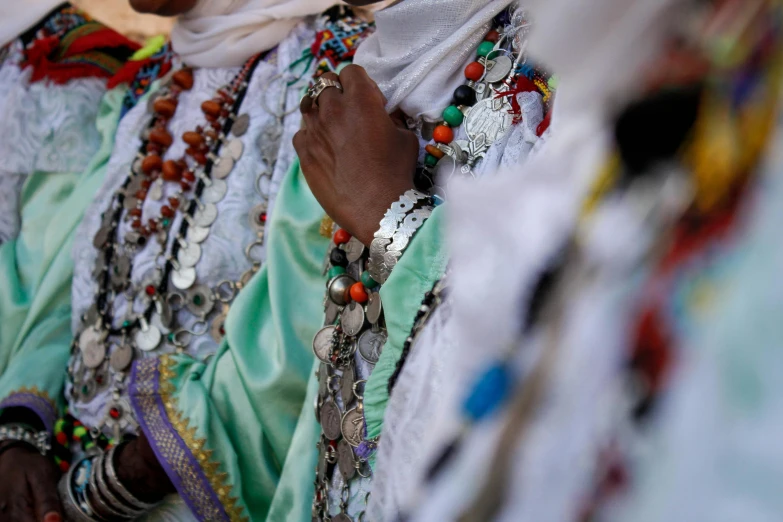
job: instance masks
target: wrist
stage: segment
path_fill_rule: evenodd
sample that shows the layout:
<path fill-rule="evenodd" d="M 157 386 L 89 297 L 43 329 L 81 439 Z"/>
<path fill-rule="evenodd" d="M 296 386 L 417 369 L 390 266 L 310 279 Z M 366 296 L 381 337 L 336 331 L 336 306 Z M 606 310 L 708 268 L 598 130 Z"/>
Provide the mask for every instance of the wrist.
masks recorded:
<path fill-rule="evenodd" d="M 117 474 L 119 481 L 135 496 L 146 503 L 155 503 L 160 501 L 168 494 L 176 492 L 174 487 L 165 471 L 160 464 L 145 439 L 138 438 L 117 448 Z"/>

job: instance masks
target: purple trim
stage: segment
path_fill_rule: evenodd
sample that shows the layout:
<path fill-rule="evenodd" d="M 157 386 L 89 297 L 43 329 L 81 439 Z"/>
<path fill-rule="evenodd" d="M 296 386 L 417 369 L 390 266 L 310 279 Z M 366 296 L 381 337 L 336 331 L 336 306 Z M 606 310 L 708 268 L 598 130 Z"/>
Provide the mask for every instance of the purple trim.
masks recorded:
<path fill-rule="evenodd" d="M 132 367 L 129 391 L 131 405 L 141 428 L 145 433 L 158 460 L 180 495 L 197 518 L 202 521 L 231 521 L 229 517 L 196 458 L 169 419 L 160 390 L 160 366 L 161 362 L 159 358 L 149 358 L 134 362 Z"/>
<path fill-rule="evenodd" d="M 0 409 L 15 407 L 22 407 L 32 410 L 41 420 L 47 431 L 52 432 L 56 420 L 58 416 L 56 407 L 54 403 L 43 396 L 27 390 L 23 390 L 12 393 L 0 402 Z"/>

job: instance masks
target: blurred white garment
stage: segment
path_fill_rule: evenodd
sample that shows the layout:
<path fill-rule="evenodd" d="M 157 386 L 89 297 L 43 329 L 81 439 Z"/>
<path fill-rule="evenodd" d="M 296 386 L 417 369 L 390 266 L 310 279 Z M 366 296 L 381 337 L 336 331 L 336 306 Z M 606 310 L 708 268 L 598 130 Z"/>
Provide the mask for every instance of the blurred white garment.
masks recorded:
<path fill-rule="evenodd" d="M 0 47 L 6 45 L 15 38 L 19 36 L 38 22 L 50 11 L 63 2 L 62 0 L 25 0 L 21 1 L 3 0 L 0 4 Z"/>

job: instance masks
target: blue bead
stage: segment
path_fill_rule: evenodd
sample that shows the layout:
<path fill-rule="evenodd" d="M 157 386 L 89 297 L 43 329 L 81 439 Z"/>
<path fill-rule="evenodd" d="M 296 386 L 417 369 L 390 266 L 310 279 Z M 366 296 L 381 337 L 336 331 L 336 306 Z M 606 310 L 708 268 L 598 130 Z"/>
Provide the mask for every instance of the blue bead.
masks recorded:
<path fill-rule="evenodd" d="M 474 385 L 463 405 L 463 414 L 473 422 L 478 422 L 497 410 L 506 399 L 511 388 L 512 381 L 509 369 L 504 363 L 498 362 L 487 369 Z"/>

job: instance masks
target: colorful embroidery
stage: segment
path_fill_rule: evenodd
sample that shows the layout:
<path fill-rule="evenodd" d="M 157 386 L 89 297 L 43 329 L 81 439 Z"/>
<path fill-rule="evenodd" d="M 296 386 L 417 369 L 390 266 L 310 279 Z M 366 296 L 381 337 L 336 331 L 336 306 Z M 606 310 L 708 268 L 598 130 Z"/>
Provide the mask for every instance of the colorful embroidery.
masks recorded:
<path fill-rule="evenodd" d="M 141 60 L 128 62 L 109 82 L 108 87 L 111 88 L 127 80 L 130 84 L 124 97 L 121 115 L 127 114 L 149 90 L 153 82 L 165 76 L 173 67 L 174 54 L 170 43 L 166 43 L 156 52 L 148 58 Z"/>
<path fill-rule="evenodd" d="M 315 41 L 311 47 L 310 52 L 317 62 L 314 79 L 327 72 L 336 72 L 341 64 L 352 61 L 359 44 L 367 38 L 374 30 L 375 26 L 355 16 L 348 10 L 344 8 L 333 8 L 337 9 L 345 9 L 346 13 L 332 16 L 327 12 L 328 19 L 323 30 L 317 32 Z"/>
<path fill-rule="evenodd" d="M 176 363 L 170 356 L 165 355 L 158 358 L 149 358 L 134 363 L 131 375 L 130 395 L 131 403 L 137 418 L 159 460 L 182 497 L 197 518 L 206 521 L 248 521 L 236 497 L 232 496 L 227 473 L 220 471 L 220 464 L 212 459 L 212 450 L 205 448 L 205 439 L 197 437 L 196 427 L 190 427 L 188 421 L 178 410 L 173 396 L 174 386 L 170 381 L 175 375 L 172 368 Z"/>
<path fill-rule="evenodd" d="M 47 430 L 51 432 L 58 415 L 57 408 L 54 402 L 46 392 L 41 391 L 36 387 L 29 388 L 23 387 L 17 391 L 13 392 L 0 402 L 0 409 L 15 407 L 20 407 L 27 408 L 35 412 L 39 416 Z"/>

